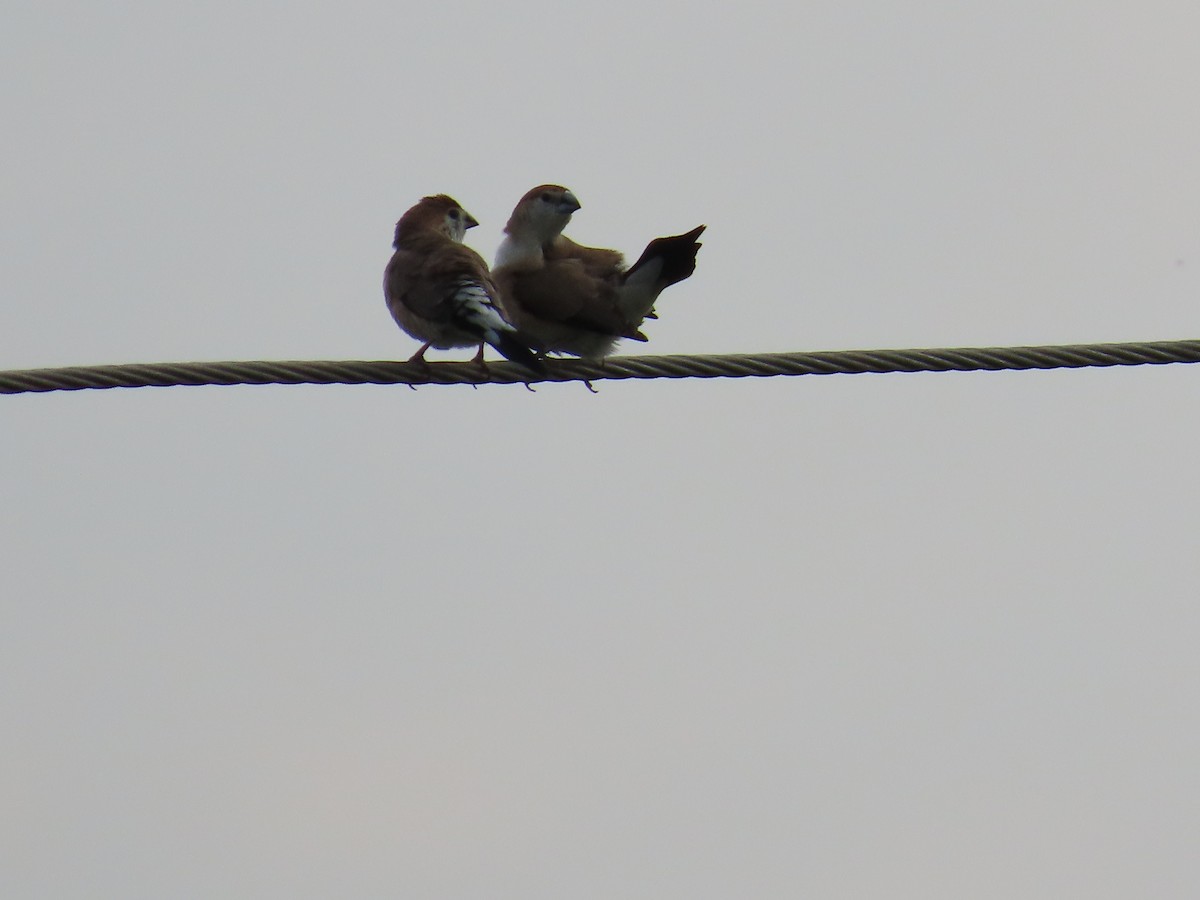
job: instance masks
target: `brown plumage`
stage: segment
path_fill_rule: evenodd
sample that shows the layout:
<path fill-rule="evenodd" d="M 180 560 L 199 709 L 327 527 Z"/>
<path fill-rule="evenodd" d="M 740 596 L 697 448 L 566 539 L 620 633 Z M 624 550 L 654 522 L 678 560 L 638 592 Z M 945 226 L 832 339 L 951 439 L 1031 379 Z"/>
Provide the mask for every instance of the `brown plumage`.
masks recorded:
<path fill-rule="evenodd" d="M 505 357 L 538 372 L 545 367 L 517 336 L 514 327 L 503 319 L 497 301 L 498 289 L 480 255 L 461 243 L 466 230 L 479 223 L 454 200 L 445 193 L 424 198 L 404 214 L 396 225 L 393 255 L 385 270 L 383 287 L 388 308 L 400 328 L 424 343 L 411 360 L 424 362 L 424 353 L 430 346 L 442 349 L 479 346 L 476 360 L 482 362 L 483 343 L 491 344 Z"/>
<path fill-rule="evenodd" d="M 684 235 L 653 240 L 633 267 L 626 269 L 623 254 L 615 250 L 584 247 L 561 234 L 580 204 L 571 191 L 559 185 L 541 185 L 527 192 L 513 210 L 493 271 L 506 316 L 530 345 L 543 352 L 563 352 L 594 359 L 610 354 L 620 338 L 646 341 L 638 326 L 653 311 L 654 301 L 664 288 L 691 275 L 703 225 Z"/>

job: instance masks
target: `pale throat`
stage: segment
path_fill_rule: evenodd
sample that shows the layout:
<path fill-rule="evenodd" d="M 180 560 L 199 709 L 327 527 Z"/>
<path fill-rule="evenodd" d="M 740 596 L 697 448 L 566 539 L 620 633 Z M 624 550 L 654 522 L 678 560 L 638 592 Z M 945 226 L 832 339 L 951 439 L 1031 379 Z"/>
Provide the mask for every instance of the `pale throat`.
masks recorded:
<path fill-rule="evenodd" d="M 535 216 L 522 220 L 516 229 L 517 235 L 506 226 L 505 235 L 497 252 L 494 268 L 516 265 L 539 268 L 544 264 L 544 256 L 543 247 L 552 242 L 560 235 L 570 220 L 570 215 L 553 217 Z"/>

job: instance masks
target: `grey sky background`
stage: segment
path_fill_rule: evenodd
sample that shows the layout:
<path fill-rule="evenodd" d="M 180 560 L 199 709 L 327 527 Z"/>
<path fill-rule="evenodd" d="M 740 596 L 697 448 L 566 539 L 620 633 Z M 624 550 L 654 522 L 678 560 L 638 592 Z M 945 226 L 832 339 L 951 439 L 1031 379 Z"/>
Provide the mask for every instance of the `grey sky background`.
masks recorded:
<path fill-rule="evenodd" d="M 495 898 L 1193 896 L 1200 881 L 1200 707 L 1195 368 L 632 383 L 521 388 L 282 387 L 143 390 L 0 398 L 4 586 L 0 610 L 0 895 L 25 898 L 210 896 Z M 541 181 L 568 184 L 584 203 L 568 234 L 636 254 L 649 238 L 708 223 L 696 276 L 664 294 L 644 352 L 685 353 L 1170 339 L 1200 336 L 1199 7 L 1192 3 L 782 4 L 615 3 L 555 7 L 519 0 L 504 5 L 8 3 L 1 32 L 0 367 L 227 359 L 406 358 L 417 346 L 390 323 L 379 285 L 396 217 L 423 194 L 448 191 L 483 223 L 467 240 L 490 259 L 516 198 Z"/>

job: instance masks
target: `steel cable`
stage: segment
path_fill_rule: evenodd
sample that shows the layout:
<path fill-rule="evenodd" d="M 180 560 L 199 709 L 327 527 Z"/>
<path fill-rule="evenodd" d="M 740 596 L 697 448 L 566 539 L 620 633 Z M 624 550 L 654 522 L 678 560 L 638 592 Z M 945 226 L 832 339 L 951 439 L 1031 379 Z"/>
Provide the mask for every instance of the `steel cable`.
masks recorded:
<path fill-rule="evenodd" d="M 0 394 L 159 386 L 298 384 L 532 384 L 555 382 L 670 378 L 734 378 L 837 374 L 1016 370 L 1200 363 L 1200 340 L 1154 342 L 987 348 L 836 351 L 714 355 L 616 356 L 597 362 L 578 359 L 549 359 L 543 376 L 534 375 L 512 362 L 488 362 L 485 367 L 471 362 L 439 362 L 424 364 L 387 361 L 268 361 L 106 365 L 0 371 Z"/>

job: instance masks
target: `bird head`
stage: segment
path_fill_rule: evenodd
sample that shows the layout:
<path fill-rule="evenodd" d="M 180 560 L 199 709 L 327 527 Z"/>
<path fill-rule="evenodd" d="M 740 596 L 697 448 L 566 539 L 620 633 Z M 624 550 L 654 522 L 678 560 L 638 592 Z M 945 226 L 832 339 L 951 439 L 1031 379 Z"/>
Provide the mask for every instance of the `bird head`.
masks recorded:
<path fill-rule="evenodd" d="M 444 194 L 425 197 L 403 215 L 396 226 L 396 241 L 399 242 L 404 235 L 419 231 L 435 231 L 461 244 L 467 230 L 479 224 L 477 220 L 467 212 L 452 198 Z"/>
<path fill-rule="evenodd" d="M 570 189 L 557 185 L 546 184 L 533 188 L 522 197 L 515 208 L 505 230 L 509 234 L 535 236 L 539 243 L 548 243 L 560 234 L 569 222 L 573 213 L 582 207 Z"/>

